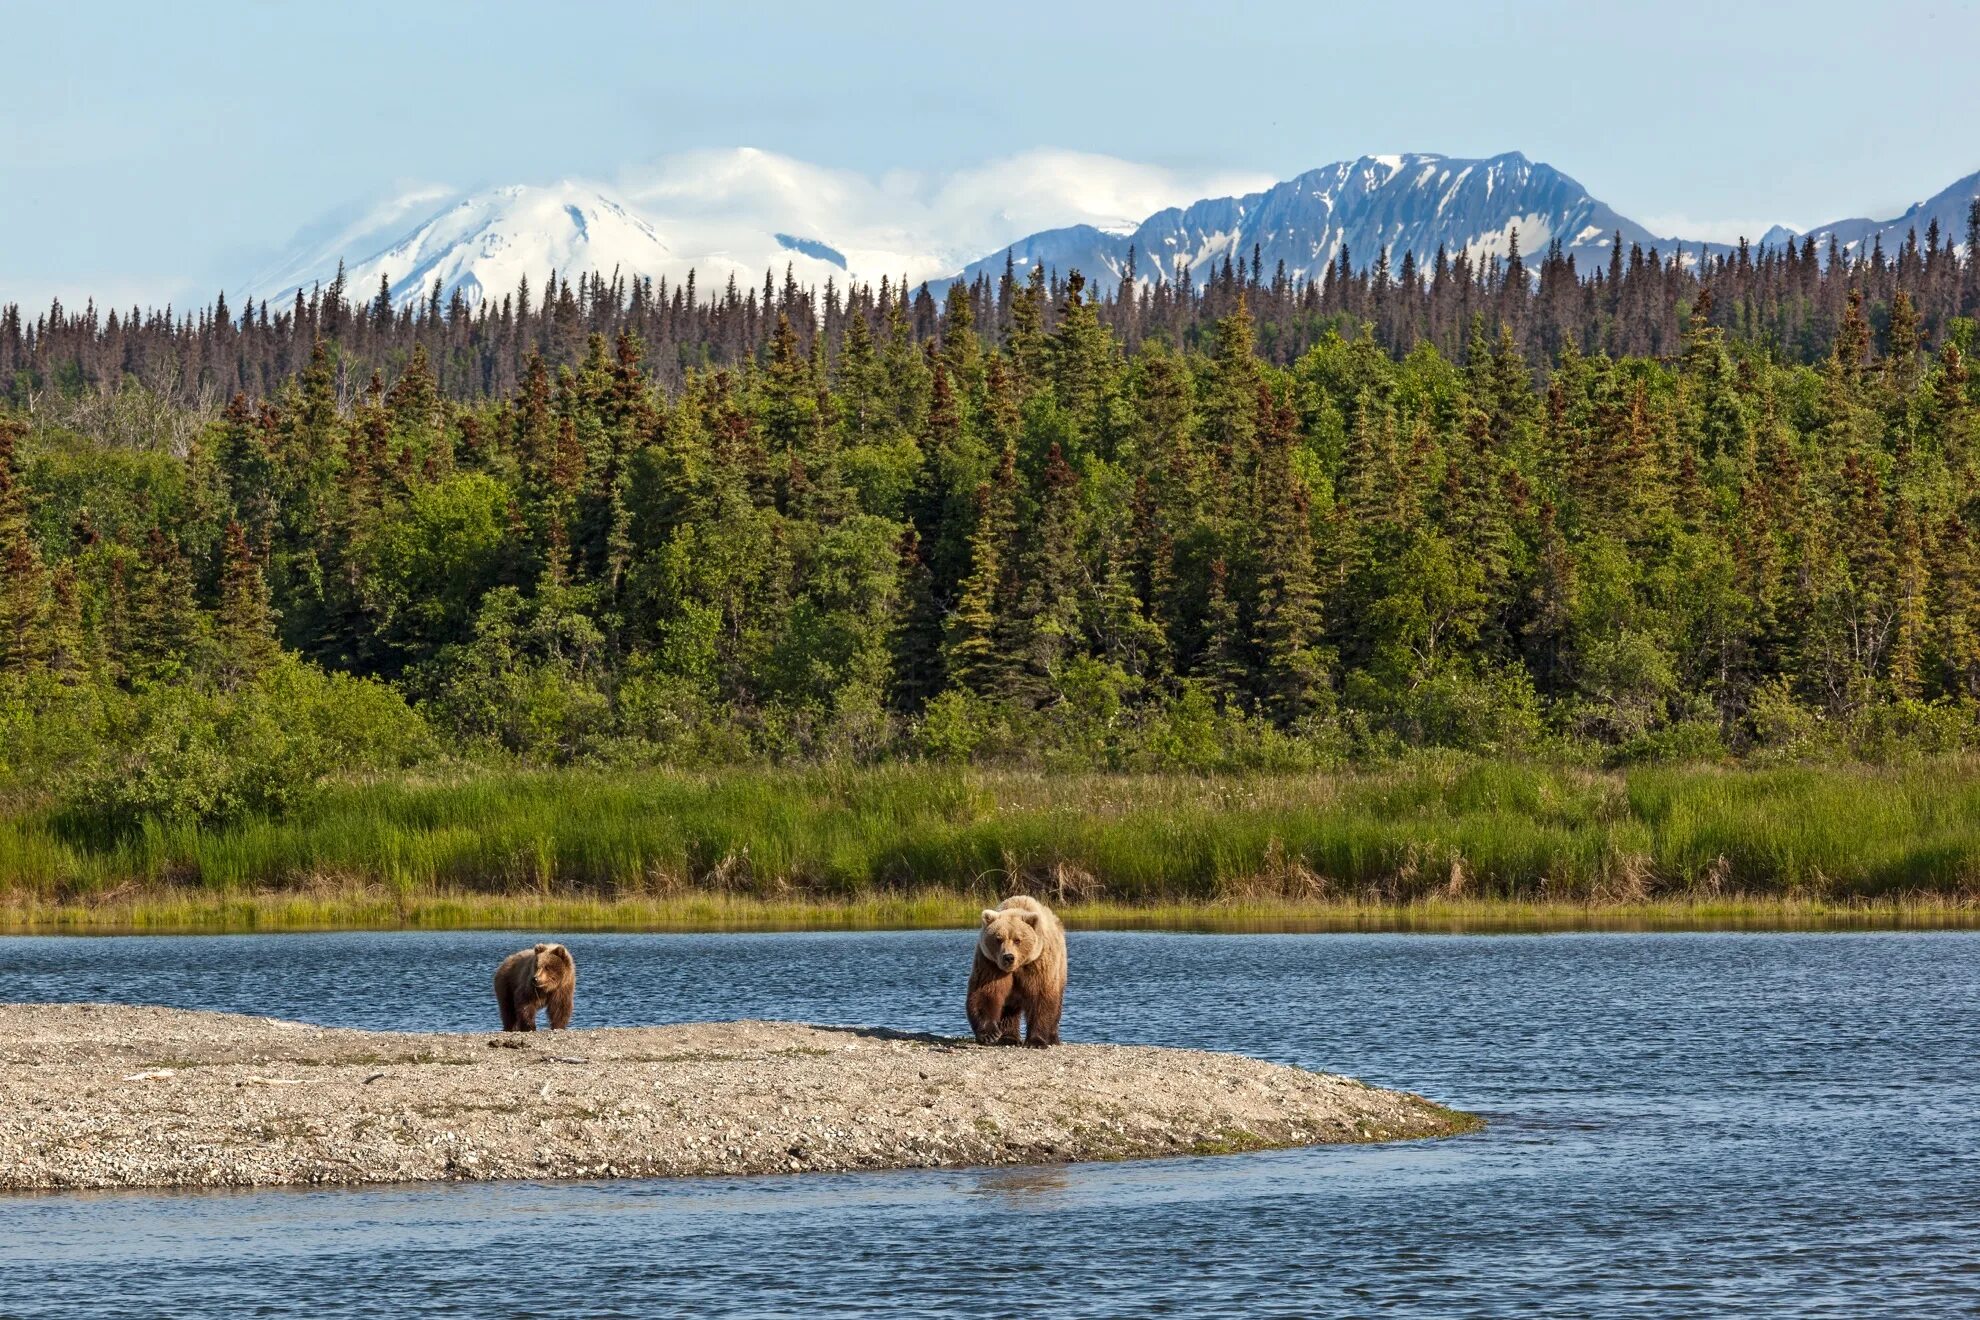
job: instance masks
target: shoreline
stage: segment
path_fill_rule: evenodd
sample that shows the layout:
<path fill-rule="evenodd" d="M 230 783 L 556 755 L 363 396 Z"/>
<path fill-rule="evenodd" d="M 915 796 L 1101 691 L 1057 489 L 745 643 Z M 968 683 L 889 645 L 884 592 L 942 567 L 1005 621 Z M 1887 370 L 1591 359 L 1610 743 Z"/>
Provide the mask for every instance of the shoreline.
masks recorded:
<path fill-rule="evenodd" d="M 1412 1094 L 1235 1055 L 1153 1047 L 1074 1044 L 1043 1050 L 983 1047 L 964 1040 L 875 1029 L 751 1021 L 509 1034 L 368 1032 L 230 1014 L 106 1004 L 0 1004 L 0 1191 L 372 1184 L 513 1179 L 664 1177 L 1038 1164 L 1234 1153 L 1317 1144 L 1357 1144 L 1454 1136 L 1482 1127 L 1482 1121 Z"/>
<path fill-rule="evenodd" d="M 721 891 L 686 891 L 660 895 L 394 892 L 376 886 L 248 892 L 183 888 L 125 891 L 64 902 L 16 896 L 0 898 L 0 936 L 57 935 L 312 933 L 348 931 L 527 929 L 595 933 L 751 933 L 944 929 L 975 926 L 981 908 L 1001 895 L 942 890 L 848 898 L 768 897 Z M 1413 933 L 1492 934 L 1595 932 L 1957 930 L 1980 928 L 1980 904 L 1925 895 L 1875 902 L 1772 896 L 1727 896 L 1610 902 L 1437 898 L 1400 902 L 1267 897 L 1192 903 L 1119 903 L 1068 901 L 1048 891 L 1042 894 L 1071 928 L 1156 930 L 1197 933 Z"/>

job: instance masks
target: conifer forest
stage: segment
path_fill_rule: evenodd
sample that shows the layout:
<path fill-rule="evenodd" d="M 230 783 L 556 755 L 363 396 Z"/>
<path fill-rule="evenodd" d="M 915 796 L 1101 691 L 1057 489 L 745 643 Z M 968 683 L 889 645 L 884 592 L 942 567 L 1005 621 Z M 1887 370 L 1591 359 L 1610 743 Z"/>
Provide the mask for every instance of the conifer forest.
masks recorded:
<path fill-rule="evenodd" d="M 1562 259 L 1338 264 L 1311 282 L 1233 262 L 1202 287 L 1129 280 L 1120 292 L 1034 269 L 952 288 L 700 289 L 594 276 L 465 304 L 365 302 L 333 284 L 282 306 L 0 316 L 0 795 L 57 837 L 108 839 L 140 822 L 203 827 L 302 810 L 323 784 L 471 766 L 619 770 L 931 763 L 1078 773 L 1339 770 L 1444 754 L 1585 767 L 1877 762 L 1962 753 L 1980 739 L 1980 390 L 1971 359 L 1980 307 L 1980 207 L 1973 232 L 1847 258 L 1809 246 L 1720 257 L 1617 251 L 1606 271 Z"/>

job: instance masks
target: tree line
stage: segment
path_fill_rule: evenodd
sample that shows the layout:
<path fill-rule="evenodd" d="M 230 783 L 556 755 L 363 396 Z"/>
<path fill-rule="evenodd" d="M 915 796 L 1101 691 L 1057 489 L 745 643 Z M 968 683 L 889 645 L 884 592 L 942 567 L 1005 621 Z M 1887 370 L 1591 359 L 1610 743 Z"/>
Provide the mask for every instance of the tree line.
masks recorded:
<path fill-rule="evenodd" d="M 1122 328 L 1160 301 L 1091 299 L 1077 273 L 1056 285 L 1036 269 L 989 299 L 959 287 L 938 316 L 916 295 L 810 322 L 777 308 L 759 350 L 657 370 L 637 328 L 585 332 L 566 364 L 529 342 L 509 391 L 449 391 L 422 317 L 354 311 L 262 396 L 242 390 L 178 444 L 109 439 L 18 408 L 0 420 L 0 781 L 23 793 L 60 785 L 112 816 L 151 811 L 209 816 L 274 805 L 317 774 L 476 752 L 543 763 L 933 757 L 1130 768 L 1308 765 L 1429 746 L 1616 759 L 1965 745 L 1980 701 L 1980 394 L 1968 362 L 1975 328 L 1946 293 L 1899 283 L 1874 318 L 1867 267 L 1816 264 L 1811 287 L 1842 299 L 1819 361 L 1726 326 L 1718 282 L 1778 276 L 1727 264 L 1704 285 L 1675 265 L 1658 276 L 1688 290 L 1665 352 L 1613 354 L 1566 336 L 1534 372 L 1545 290 L 1473 308 L 1455 353 L 1422 336 L 1397 354 L 1374 323 L 1317 331 L 1295 355 L 1266 347 L 1283 293 L 1236 271 L 1189 296 L 1199 335 Z M 396 372 L 372 366 L 389 319 L 408 347 Z"/>
<path fill-rule="evenodd" d="M 668 391 L 682 388 L 689 372 L 763 359 L 782 317 L 837 355 L 854 319 L 874 335 L 901 315 L 917 344 L 939 339 L 944 306 L 965 300 L 972 324 L 998 344 L 1009 339 L 1026 274 L 1007 263 L 1004 274 L 936 292 L 895 280 L 811 289 L 767 271 L 760 287 L 655 281 L 619 272 L 544 279 L 472 305 L 456 290 L 396 306 L 387 289 L 351 289 L 343 276 L 282 301 L 215 302 L 192 310 L 52 306 L 30 316 L 15 304 L 0 307 L 0 395 L 18 409 L 73 410 L 134 386 L 176 403 L 214 412 L 237 391 L 261 399 L 306 367 L 317 339 L 336 343 L 339 404 L 353 403 L 374 369 L 396 376 L 419 346 L 442 395 L 460 401 L 506 398 L 520 387 L 532 354 L 555 368 L 579 365 L 591 336 L 631 333 L 645 346 L 641 369 Z M 1461 359 L 1475 318 L 1506 325 L 1527 361 L 1541 370 L 1570 343 L 1584 356 L 1670 356 L 1680 351 L 1688 311 L 1708 292 L 1712 325 L 1789 363 L 1816 364 L 1831 352 L 1852 292 L 1863 296 L 1863 314 L 1881 334 L 1901 289 L 1927 336 L 1939 336 L 1952 318 L 1980 316 L 1980 198 L 1974 200 L 1964 236 L 1942 233 L 1936 221 L 1889 253 L 1878 240 L 1852 253 L 1810 238 L 1776 247 L 1660 252 L 1614 238 L 1608 261 L 1588 270 L 1553 241 L 1535 261 L 1520 253 L 1516 230 L 1506 256 L 1336 251 L 1319 273 L 1300 279 L 1262 267 L 1259 254 L 1229 253 L 1206 278 L 1150 279 L 1130 255 L 1123 280 L 1100 296 L 1089 286 L 1083 301 L 1127 353 L 1154 339 L 1179 352 L 1207 346 L 1241 298 L 1252 317 L 1258 353 L 1274 366 L 1289 366 L 1330 334 L 1366 334 L 1398 356 L 1423 343 Z M 1040 271 L 1041 329 L 1051 332 L 1074 272 Z"/>

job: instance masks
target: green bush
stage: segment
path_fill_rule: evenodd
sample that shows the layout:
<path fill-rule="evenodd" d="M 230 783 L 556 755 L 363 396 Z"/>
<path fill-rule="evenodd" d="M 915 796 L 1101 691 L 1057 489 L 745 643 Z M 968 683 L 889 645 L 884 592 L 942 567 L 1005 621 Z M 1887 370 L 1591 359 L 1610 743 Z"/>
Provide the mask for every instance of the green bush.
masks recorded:
<path fill-rule="evenodd" d="M 129 700 L 116 689 L 94 684 L 69 685 L 46 671 L 0 677 L 0 797 L 41 797 L 50 782 L 61 779 L 98 753 L 115 728 L 115 707 Z"/>
<path fill-rule="evenodd" d="M 565 764 L 594 758 L 609 746 L 612 732 L 611 702 L 599 682 L 603 636 L 571 591 L 550 590 L 528 599 L 511 587 L 491 590 L 483 600 L 470 642 L 446 648 L 417 677 L 430 694 L 421 708 L 437 727 L 469 747 L 507 752 L 534 763 Z"/>
<path fill-rule="evenodd" d="M 950 689 L 929 701 L 915 730 L 915 740 L 922 752 L 938 760 L 960 763 L 970 760 L 984 740 L 989 713 L 982 703 L 962 690 Z"/>
<path fill-rule="evenodd" d="M 74 770 L 62 795 L 71 827 L 120 833 L 148 817 L 175 823 L 219 824 L 253 813 L 277 815 L 301 803 L 330 775 L 403 768 L 431 750 L 431 740 L 422 720 L 393 689 L 377 682 L 330 674 L 289 657 L 231 693 L 180 684 L 143 690 L 120 703 L 99 753 Z"/>
<path fill-rule="evenodd" d="M 1534 744 L 1542 734 L 1538 699 L 1529 676 L 1521 669 L 1441 663 L 1426 667 L 1406 683 L 1382 685 L 1363 672 L 1349 675 L 1349 701 L 1367 713 L 1375 727 L 1384 728 L 1407 746 L 1453 748 L 1490 753 L 1518 750 Z"/>

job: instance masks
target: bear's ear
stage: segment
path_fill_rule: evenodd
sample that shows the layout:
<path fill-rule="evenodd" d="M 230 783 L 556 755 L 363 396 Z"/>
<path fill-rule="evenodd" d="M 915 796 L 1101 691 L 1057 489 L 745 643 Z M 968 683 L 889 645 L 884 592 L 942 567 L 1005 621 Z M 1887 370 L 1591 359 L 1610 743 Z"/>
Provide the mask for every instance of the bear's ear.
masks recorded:
<path fill-rule="evenodd" d="M 534 946 L 534 952 L 538 954 L 544 953 L 549 946 L 544 943 L 539 943 Z"/>
<path fill-rule="evenodd" d="M 1035 911 L 1024 911 L 1022 914 L 1023 920 L 1035 928 L 1041 927 L 1041 915 Z"/>
<path fill-rule="evenodd" d="M 987 908 L 983 910 L 981 915 L 983 924 L 987 925 L 994 921 L 1000 914 L 999 910 Z"/>

